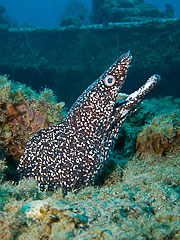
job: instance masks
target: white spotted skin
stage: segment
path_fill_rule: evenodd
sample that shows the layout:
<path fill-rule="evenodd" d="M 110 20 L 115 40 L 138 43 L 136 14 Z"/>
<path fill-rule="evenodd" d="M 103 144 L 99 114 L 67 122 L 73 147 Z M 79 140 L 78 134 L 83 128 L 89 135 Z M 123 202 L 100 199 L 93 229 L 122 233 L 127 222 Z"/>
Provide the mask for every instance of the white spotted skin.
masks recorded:
<path fill-rule="evenodd" d="M 44 188 L 52 189 L 60 187 L 66 192 L 86 186 L 92 183 L 102 170 L 106 164 L 113 149 L 113 144 L 117 137 L 120 128 L 125 119 L 133 112 L 137 104 L 145 95 L 143 91 L 147 92 L 151 90 L 152 86 L 156 81 L 155 76 L 150 85 L 142 87 L 142 93 L 139 89 L 139 96 L 132 95 L 131 99 L 118 108 L 115 108 L 117 95 L 125 80 L 127 72 L 131 59 L 130 52 L 120 57 L 103 75 L 90 86 L 85 91 L 76 101 L 70 110 L 66 118 L 61 123 L 41 130 L 30 139 L 18 166 L 18 171 L 21 177 L 24 176 L 28 178 L 34 177 L 43 191 Z M 112 76 L 108 81 L 108 75 Z"/>

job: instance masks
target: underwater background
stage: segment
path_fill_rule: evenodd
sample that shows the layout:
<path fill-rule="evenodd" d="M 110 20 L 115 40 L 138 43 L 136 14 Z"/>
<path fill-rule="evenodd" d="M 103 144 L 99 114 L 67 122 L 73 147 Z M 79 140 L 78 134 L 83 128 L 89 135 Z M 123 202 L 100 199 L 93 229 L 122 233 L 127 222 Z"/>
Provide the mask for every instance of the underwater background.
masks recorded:
<path fill-rule="evenodd" d="M 40 0 L 36 1 L 18 0 L 0 0 L 0 7 L 0 239 L 141 239 L 180 239 L 180 90 L 180 2 L 176 0 L 80 0 Z M 71 192 L 64 196 L 60 188 L 53 192 L 41 192 L 34 180 L 19 179 L 16 170 L 19 159 L 23 152 L 29 138 L 40 129 L 57 123 L 63 120 L 71 106 L 82 92 L 110 66 L 119 56 L 130 50 L 133 56 L 132 62 L 122 92 L 129 94 L 137 89 L 154 73 L 160 74 L 161 81 L 139 106 L 137 112 L 125 121 L 121 129 L 114 151 L 107 167 L 94 185 L 81 190 L 76 193 Z"/>

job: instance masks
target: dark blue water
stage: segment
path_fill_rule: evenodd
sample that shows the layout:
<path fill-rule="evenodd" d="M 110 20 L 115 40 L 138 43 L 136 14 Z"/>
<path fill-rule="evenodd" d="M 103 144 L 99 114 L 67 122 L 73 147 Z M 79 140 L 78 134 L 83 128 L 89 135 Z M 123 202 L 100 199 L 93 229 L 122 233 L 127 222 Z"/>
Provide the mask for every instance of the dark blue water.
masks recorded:
<path fill-rule="evenodd" d="M 86 24 L 89 22 L 90 14 L 91 14 L 92 4 L 91 0 L 34 0 L 28 1 L 30 0 L 1 0 L 0 5 L 5 6 L 6 10 L 6 18 L 11 19 L 12 22 L 14 22 L 14 25 L 22 26 L 49 27 L 54 27 L 59 25 L 64 17 L 69 16 L 81 14 L 85 15 L 84 16 Z M 175 10 L 175 18 L 180 17 L 180 1 L 176 0 L 145 0 L 145 3 L 149 3 L 153 4 L 159 8 L 160 10 L 164 11 L 166 3 L 171 3 Z"/>
<path fill-rule="evenodd" d="M 90 14 L 91 8 L 91 0 L 59 0 L 30 0 L 32 1 L 26 0 L 1 0 L 0 5 L 5 6 L 8 17 L 17 22 L 19 26 L 26 26 L 47 27 L 51 27 L 58 26 L 63 18 L 68 15 L 70 16 L 77 15 L 82 12 L 86 12 L 85 21 L 87 22 Z"/>
<path fill-rule="evenodd" d="M 180 1 L 176 0 L 146 0 L 143 2 L 155 5 L 158 9 L 163 11 L 165 10 L 165 6 L 168 2 L 170 4 L 174 7 L 175 13 L 175 18 L 179 18 L 180 16 Z"/>

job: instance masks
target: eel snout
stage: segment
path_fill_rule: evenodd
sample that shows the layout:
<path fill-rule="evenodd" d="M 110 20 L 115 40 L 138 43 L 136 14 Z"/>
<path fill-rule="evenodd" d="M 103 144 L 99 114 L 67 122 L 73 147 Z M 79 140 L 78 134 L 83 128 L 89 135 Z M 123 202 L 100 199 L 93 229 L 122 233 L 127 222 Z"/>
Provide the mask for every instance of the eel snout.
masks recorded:
<path fill-rule="evenodd" d="M 123 110 L 125 114 L 132 110 L 133 111 L 136 107 L 137 104 L 141 102 L 145 95 L 153 89 L 156 84 L 160 81 L 160 76 L 157 74 L 153 74 L 146 82 L 146 83 L 137 90 L 129 95 L 122 94 L 118 97 L 123 99 L 117 101 L 115 107 L 119 109 L 123 109 Z M 124 95 L 124 99 L 123 97 Z"/>
<path fill-rule="evenodd" d="M 160 76 L 157 74 L 155 74 L 151 76 L 146 82 L 143 86 L 142 86 L 136 91 L 129 95 L 126 99 L 127 105 L 129 102 L 130 106 L 131 104 L 135 105 L 141 101 L 147 93 L 151 91 L 154 87 L 160 80 Z"/>

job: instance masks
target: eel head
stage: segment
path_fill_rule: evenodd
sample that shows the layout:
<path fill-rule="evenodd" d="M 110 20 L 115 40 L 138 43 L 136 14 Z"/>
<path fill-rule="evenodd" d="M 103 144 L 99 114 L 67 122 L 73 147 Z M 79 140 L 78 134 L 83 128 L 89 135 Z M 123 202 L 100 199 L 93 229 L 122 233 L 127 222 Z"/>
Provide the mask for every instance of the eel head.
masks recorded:
<path fill-rule="evenodd" d="M 76 121 L 74 121 L 76 130 L 79 126 L 82 130 L 83 126 L 86 133 L 90 132 L 96 134 L 99 139 L 104 135 L 107 130 L 117 127 L 116 133 L 118 130 L 124 121 L 129 115 L 135 111 L 138 104 L 143 98 L 156 84 L 159 81 L 160 77 L 159 75 L 154 75 L 149 78 L 145 84 L 136 91 L 129 95 L 125 95 L 125 97 L 121 100 L 117 100 L 120 90 L 125 80 L 127 73 L 132 57 L 129 51 L 128 53 L 122 55 L 115 63 L 92 84 L 89 86 L 77 100 L 71 109 L 69 113 L 69 119 L 73 119 L 76 118 Z"/>

